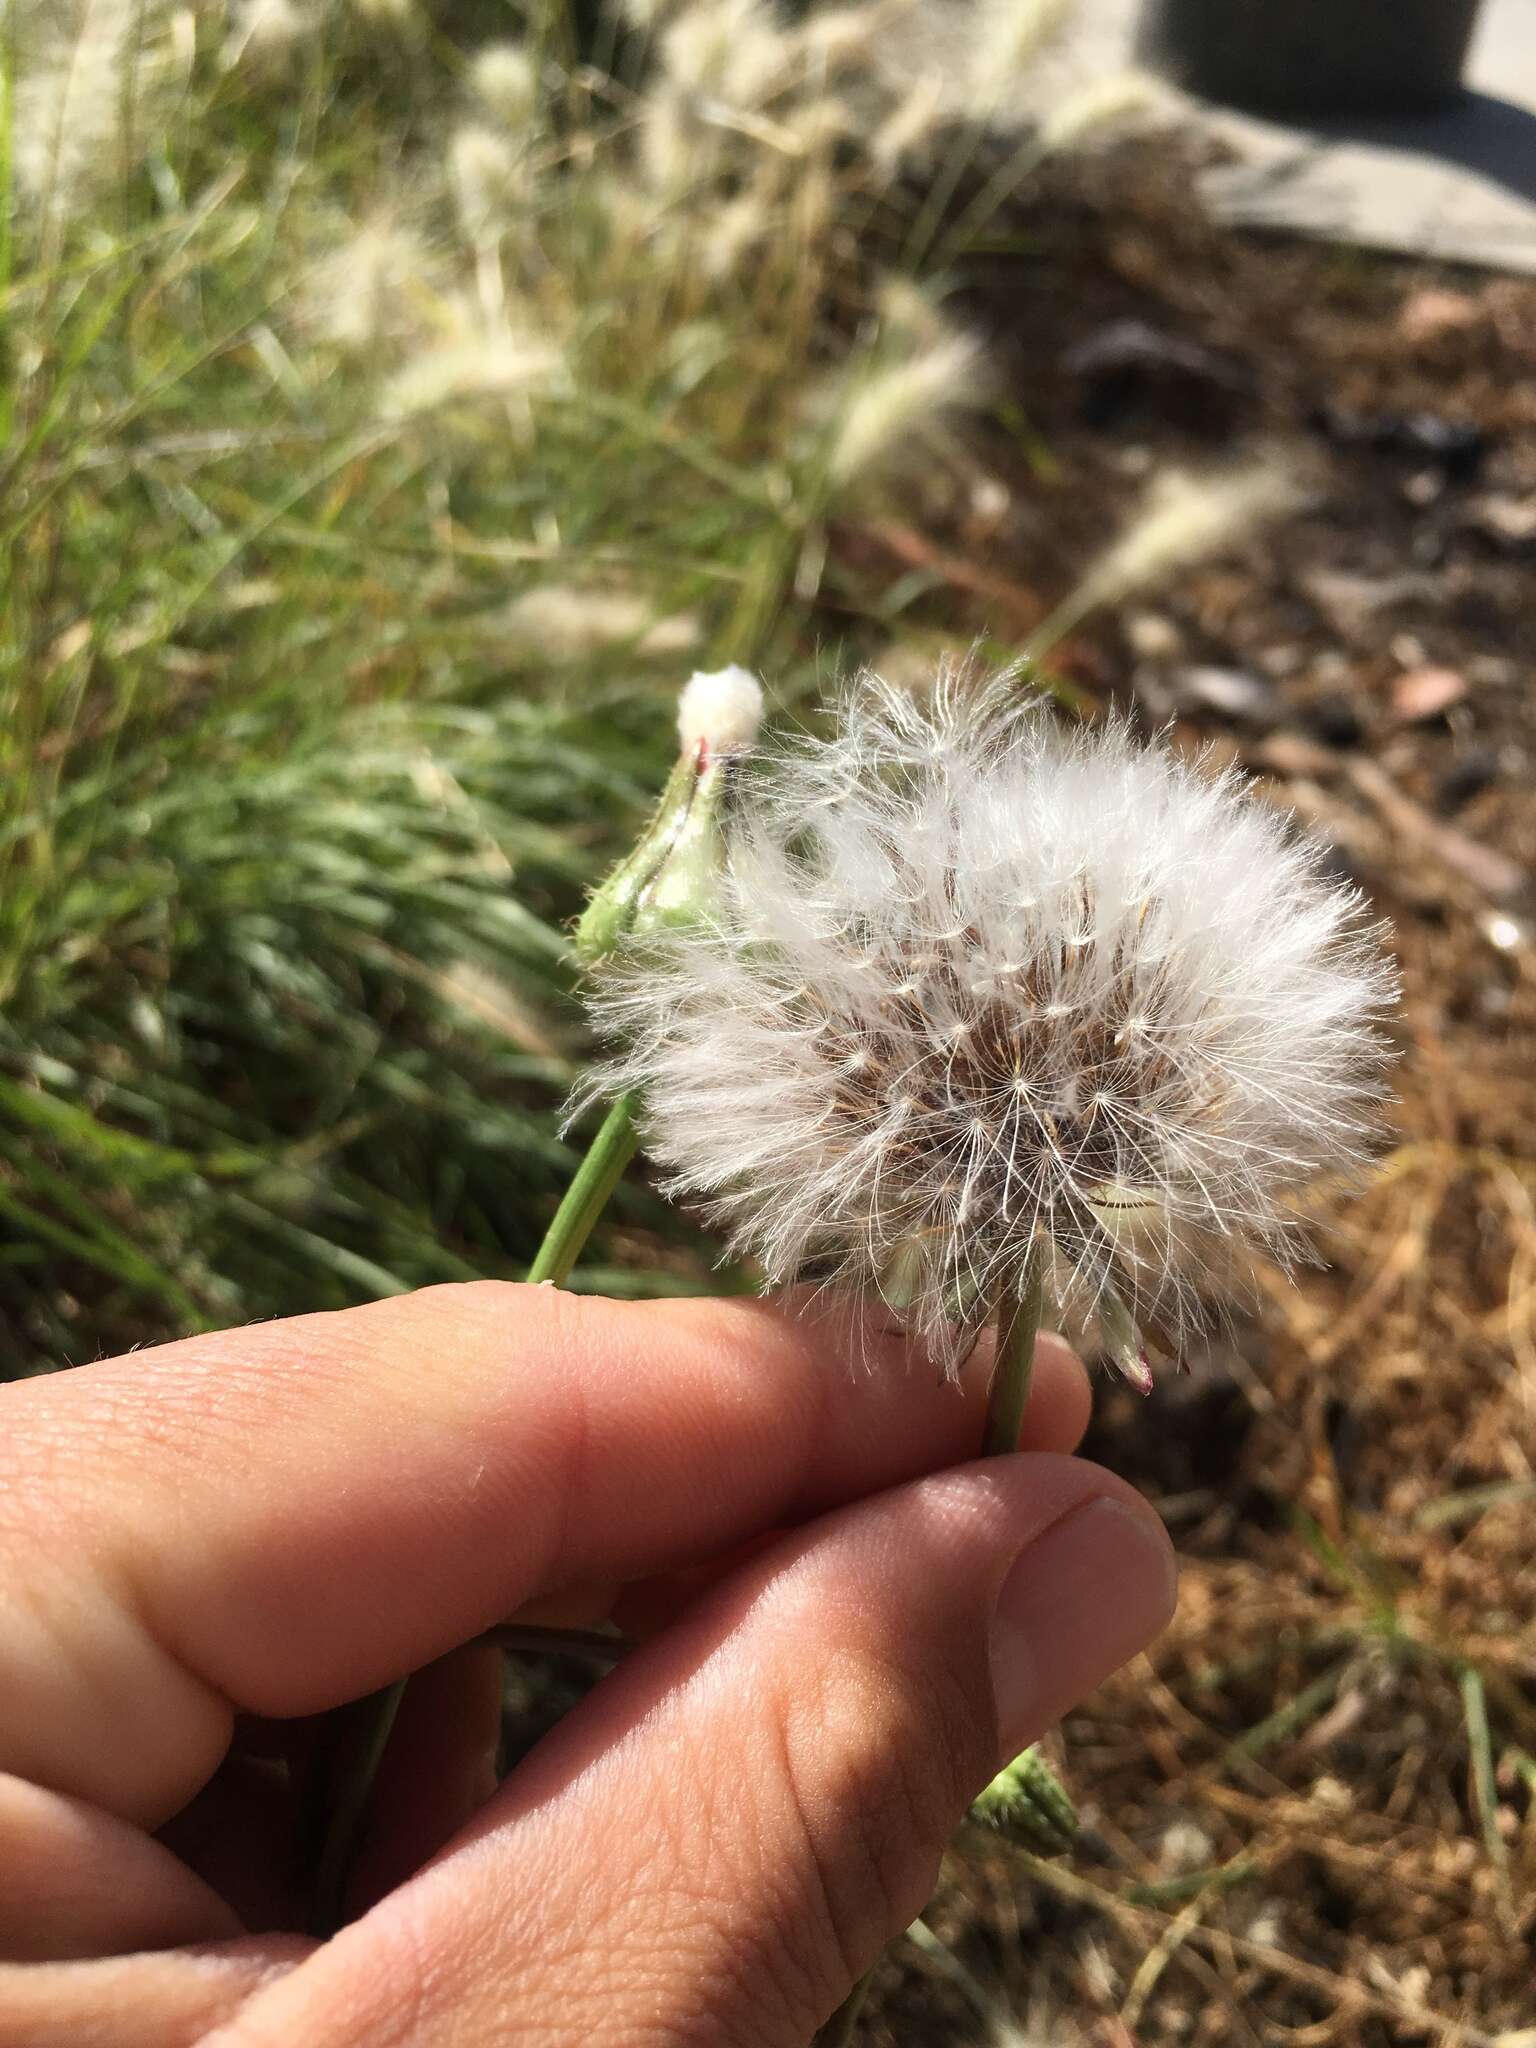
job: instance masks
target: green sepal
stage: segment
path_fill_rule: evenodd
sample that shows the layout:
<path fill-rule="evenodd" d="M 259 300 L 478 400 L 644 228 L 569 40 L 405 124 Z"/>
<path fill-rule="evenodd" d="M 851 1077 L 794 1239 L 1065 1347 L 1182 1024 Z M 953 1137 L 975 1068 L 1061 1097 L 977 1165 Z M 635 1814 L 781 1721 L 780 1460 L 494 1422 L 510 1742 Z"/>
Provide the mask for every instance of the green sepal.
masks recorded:
<path fill-rule="evenodd" d="M 580 960 L 589 964 L 607 955 L 624 936 L 689 922 L 706 908 L 714 889 L 721 857 L 720 813 L 730 762 L 728 757 L 717 757 L 701 768 L 698 757 L 688 753 L 677 760 L 650 821 L 634 846 L 593 893 L 576 928 L 573 945 Z"/>
<path fill-rule="evenodd" d="M 1060 1854 L 1071 1847 L 1079 1831 L 1079 1819 L 1070 1797 L 1037 1745 L 1033 1745 L 1003 1768 L 972 1804 L 969 1817 L 1042 1855 Z"/>

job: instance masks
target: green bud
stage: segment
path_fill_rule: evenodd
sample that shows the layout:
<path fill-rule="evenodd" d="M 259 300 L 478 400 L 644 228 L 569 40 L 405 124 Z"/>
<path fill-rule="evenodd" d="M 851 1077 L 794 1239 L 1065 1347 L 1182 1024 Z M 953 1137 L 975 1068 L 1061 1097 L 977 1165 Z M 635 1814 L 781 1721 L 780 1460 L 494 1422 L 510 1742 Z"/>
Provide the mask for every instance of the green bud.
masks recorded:
<path fill-rule="evenodd" d="M 970 1817 L 1041 1855 L 1058 1854 L 1070 1848 L 1080 1828 L 1077 1813 L 1065 1789 L 1037 1745 L 1032 1745 L 998 1774 L 971 1805 Z"/>
<path fill-rule="evenodd" d="M 761 688 L 745 670 L 731 669 L 716 674 L 696 674 L 682 694 L 679 717 L 682 750 L 651 819 L 637 843 L 594 892 L 576 928 L 574 943 L 579 958 L 588 965 L 606 956 L 623 937 L 685 924 L 705 913 L 716 888 L 723 851 L 722 814 L 731 770 L 750 748 L 761 712 Z"/>

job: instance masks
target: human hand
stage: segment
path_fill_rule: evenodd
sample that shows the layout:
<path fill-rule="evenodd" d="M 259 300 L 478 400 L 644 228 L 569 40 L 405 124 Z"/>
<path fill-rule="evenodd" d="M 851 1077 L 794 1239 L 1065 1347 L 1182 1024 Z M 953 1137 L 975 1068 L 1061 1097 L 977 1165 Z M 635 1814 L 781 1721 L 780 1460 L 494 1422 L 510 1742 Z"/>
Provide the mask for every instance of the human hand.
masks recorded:
<path fill-rule="evenodd" d="M 1021 1456 L 971 1463 L 986 1399 L 980 1373 L 958 1394 L 876 1335 L 868 1374 L 849 1375 L 845 1330 L 746 1300 L 625 1304 L 484 1282 L 185 1342 L 0 1390 L 0 1955 L 0 2048 L 392 2048 L 402 2043 L 800 2048 L 930 1892 L 944 1842 L 991 1773 L 1159 1631 L 1175 1597 L 1169 1545 L 1151 1512 L 1122 1481 L 1071 1456 L 1089 1408 L 1083 1371 L 1058 1340 L 1042 1339 Z M 327 1943 L 294 1935 L 292 1786 L 317 1713 L 414 1671 L 379 1780 L 355 1921 Z M 568 1622 L 611 1615 L 647 1639 L 495 1790 L 500 1658 L 471 1639 L 509 1615 Z"/>

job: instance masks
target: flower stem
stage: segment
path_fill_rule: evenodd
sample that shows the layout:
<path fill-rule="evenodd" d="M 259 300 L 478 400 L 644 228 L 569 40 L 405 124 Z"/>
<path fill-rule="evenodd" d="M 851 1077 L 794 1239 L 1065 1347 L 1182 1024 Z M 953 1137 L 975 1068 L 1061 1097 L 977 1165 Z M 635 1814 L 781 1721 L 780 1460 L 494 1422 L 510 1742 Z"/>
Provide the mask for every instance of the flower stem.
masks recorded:
<path fill-rule="evenodd" d="M 854 1986 L 848 1996 L 818 2033 L 813 2048 L 849 2048 L 854 2039 L 858 2015 L 863 2005 L 874 1973 L 872 1969 L 863 1975 Z"/>
<path fill-rule="evenodd" d="M 997 1352 L 982 1445 L 982 1456 L 1011 1453 L 1017 1449 L 1032 1378 L 1035 1346 L 1041 1319 L 1043 1296 L 1042 1262 L 1038 1246 L 1031 1246 L 1017 1291 L 1004 1299 L 999 1309 Z"/>
<path fill-rule="evenodd" d="M 571 1182 L 527 1274 L 528 1282 L 562 1285 L 572 1272 L 591 1232 L 639 1143 L 635 1116 L 639 1097 L 631 1092 L 616 1100 Z"/>
<path fill-rule="evenodd" d="M 338 1711 L 341 1719 L 328 1791 L 323 1837 L 315 1870 L 311 1902 L 311 1932 L 323 1936 L 334 1934 L 342 1923 L 346 1882 L 352 1868 L 368 1798 L 407 1683 L 402 1678 Z"/>

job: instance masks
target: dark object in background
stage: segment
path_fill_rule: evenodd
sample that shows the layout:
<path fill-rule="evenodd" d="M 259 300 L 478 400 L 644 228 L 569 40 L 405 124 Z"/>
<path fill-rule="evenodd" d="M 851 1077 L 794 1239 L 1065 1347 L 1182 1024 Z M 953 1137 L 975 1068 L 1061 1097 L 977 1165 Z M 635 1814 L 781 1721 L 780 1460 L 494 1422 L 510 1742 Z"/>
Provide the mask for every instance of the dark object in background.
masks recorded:
<path fill-rule="evenodd" d="M 1137 318 L 1121 318 L 1106 323 L 1067 350 L 1061 358 L 1062 370 L 1079 384 L 1078 412 L 1085 425 L 1099 431 L 1116 428 L 1132 415 L 1144 412 L 1187 431 L 1223 437 L 1231 431 L 1239 403 L 1250 393 L 1251 381 L 1229 358 Z"/>
<path fill-rule="evenodd" d="M 1334 749 L 1352 749 L 1358 746 L 1365 736 L 1365 722 L 1360 709 L 1353 699 L 1343 692 L 1332 692 L 1313 700 L 1306 710 L 1305 723 L 1313 735 L 1324 744 Z"/>
<path fill-rule="evenodd" d="M 1493 784 L 1498 777 L 1500 766 L 1498 756 L 1492 748 L 1482 745 L 1473 745 L 1463 749 L 1437 779 L 1435 786 L 1435 801 L 1442 813 L 1454 814 Z"/>
<path fill-rule="evenodd" d="M 1387 115 L 1435 108 L 1456 95 L 1481 0 L 1143 0 L 1137 47 L 1140 60 L 1203 97 L 1255 110 L 1305 116 L 1347 113 Z"/>
<path fill-rule="evenodd" d="M 1451 420 L 1425 410 L 1409 413 L 1367 412 L 1344 406 L 1322 405 L 1311 416 L 1311 424 L 1335 444 L 1347 447 L 1363 447 L 1438 467 L 1449 481 L 1466 482 L 1475 476 L 1487 451 L 1487 439 L 1482 429 L 1473 422 Z"/>

